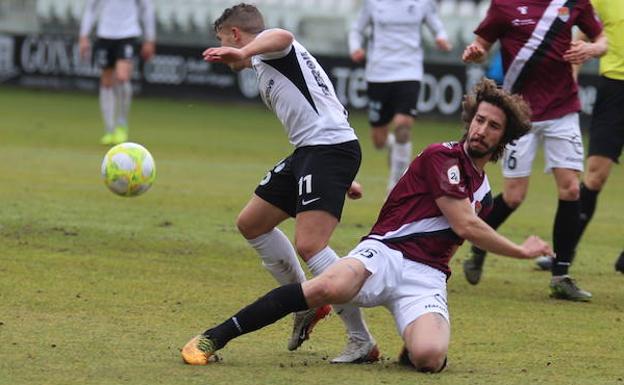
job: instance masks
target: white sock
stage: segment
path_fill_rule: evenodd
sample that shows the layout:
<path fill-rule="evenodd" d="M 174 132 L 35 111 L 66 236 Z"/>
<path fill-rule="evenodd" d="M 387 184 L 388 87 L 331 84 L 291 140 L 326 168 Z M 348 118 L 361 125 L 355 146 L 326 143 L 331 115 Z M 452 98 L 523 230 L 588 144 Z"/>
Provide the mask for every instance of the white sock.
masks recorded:
<path fill-rule="evenodd" d="M 295 251 L 289 239 L 281 230 L 274 228 L 273 230 L 247 242 L 257 251 L 261 258 L 264 267 L 270 272 L 280 285 L 295 283 L 300 283 L 305 281 L 305 274 L 300 264 Z"/>
<path fill-rule="evenodd" d="M 117 104 L 116 122 L 117 126 L 126 127 L 128 126 L 128 116 L 130 108 L 132 96 L 132 86 L 129 80 L 125 82 L 115 84 L 115 93 Z"/>
<path fill-rule="evenodd" d="M 334 311 L 339 315 L 346 327 L 347 332 L 350 338 L 361 341 L 371 341 L 373 338 L 369 331 L 365 322 L 360 308 L 351 304 L 342 304 L 338 305 L 332 304 Z M 339 260 L 338 255 L 328 246 L 322 250 L 307 261 L 308 266 L 314 276 L 318 276 L 326 269 Z"/>
<path fill-rule="evenodd" d="M 115 108 L 115 96 L 114 92 L 113 87 L 108 87 L 100 86 L 99 93 L 99 99 L 102 116 L 104 121 L 105 129 L 107 133 L 112 133 L 114 130 Z"/>
<path fill-rule="evenodd" d="M 407 142 L 405 143 L 395 143 L 390 150 L 390 175 L 388 185 L 388 192 L 392 189 L 403 175 L 411 162 L 412 152 L 412 142 Z"/>

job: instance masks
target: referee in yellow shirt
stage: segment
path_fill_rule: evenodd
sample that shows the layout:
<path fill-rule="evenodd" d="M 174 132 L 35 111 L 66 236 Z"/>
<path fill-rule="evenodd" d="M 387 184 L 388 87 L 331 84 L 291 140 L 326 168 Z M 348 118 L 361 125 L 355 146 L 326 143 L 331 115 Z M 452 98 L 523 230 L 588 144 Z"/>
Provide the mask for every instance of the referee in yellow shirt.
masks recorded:
<path fill-rule="evenodd" d="M 579 239 L 594 213 L 598 195 L 607 180 L 614 162 L 617 163 L 624 147 L 624 0 L 592 0 L 593 6 L 604 26 L 604 32 L 608 39 L 609 48 L 606 54 L 600 58 L 600 80 L 589 133 L 589 147 L 586 170 L 581 187 L 581 227 Z M 614 265 L 617 271 L 624 273 L 624 250 Z"/>

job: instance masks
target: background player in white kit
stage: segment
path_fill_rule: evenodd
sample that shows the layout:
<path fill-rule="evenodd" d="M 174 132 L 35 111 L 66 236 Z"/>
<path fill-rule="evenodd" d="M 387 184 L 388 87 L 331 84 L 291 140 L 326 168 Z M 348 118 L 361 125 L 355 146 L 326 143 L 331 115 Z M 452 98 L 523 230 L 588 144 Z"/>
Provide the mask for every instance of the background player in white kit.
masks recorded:
<path fill-rule="evenodd" d="M 361 152 L 357 138 L 347 119 L 346 110 L 337 99 L 331 81 L 315 59 L 288 31 L 280 29 L 265 29 L 262 15 L 255 6 L 242 3 L 224 11 L 213 25 L 222 46 L 206 49 L 203 54 L 205 61 L 227 63 L 234 71 L 253 66 L 257 76 L 262 99 L 284 125 L 290 142 L 296 148 L 292 154 L 278 162 L 261 181 L 254 195 L 238 216 L 237 225 L 241 233 L 260 256 L 265 267 L 281 285 L 305 282 L 305 275 L 289 240 L 276 226 L 291 216 L 295 218 L 295 248 L 315 276 L 338 259 L 337 255 L 327 244 L 341 217 L 346 192 L 353 198 L 361 196 L 361 190 L 354 180 L 361 162 Z M 375 361 L 379 355 L 376 344 L 363 321 L 360 309 L 353 305 L 336 310 L 347 326 L 349 341 L 344 352 L 332 362 L 340 363 Z M 328 306 L 297 313 L 288 349 L 295 350 L 306 340 L 315 323 L 331 310 Z"/>
<path fill-rule="evenodd" d="M 270 292 L 222 323 L 189 341 L 182 350 L 182 357 L 187 364 L 206 365 L 214 352 L 222 348 L 232 339 L 273 323 L 291 312 L 325 304 L 353 302 L 362 306 L 384 306 L 393 314 L 398 331 L 405 345 L 400 356 L 400 363 L 410 365 L 423 372 L 439 372 L 445 367 L 450 337 L 449 313 L 447 304 L 446 281 L 450 275 L 449 262 L 464 238 L 494 252 L 517 258 L 533 258 L 541 253 L 552 254 L 552 249 L 538 237 L 532 236 L 519 246 L 497 233 L 481 219 L 491 204 L 491 194 L 484 167 L 488 161 L 495 161 L 502 152 L 505 144 L 530 130 L 529 108 L 520 97 L 498 89 L 493 81 L 485 80 L 476 86 L 474 97 L 468 97 L 463 104 L 464 110 L 465 133 L 462 141 L 430 145 L 415 159 L 388 197 L 372 230 L 351 253 L 310 281 L 282 286 Z"/>
<path fill-rule="evenodd" d="M 89 35 L 93 25 L 97 22 L 96 41 L 93 48 L 93 56 L 97 64 L 102 68 L 99 93 L 100 105 L 105 127 L 105 134 L 101 139 L 101 143 L 106 145 L 122 143 L 128 139 L 128 117 L 132 96 L 132 87 L 131 82 L 134 60 L 137 55 L 138 39 L 143 34 L 141 55 L 144 60 L 150 60 L 155 53 L 155 11 L 151 0 L 87 0 L 80 28 L 79 41 L 80 54 L 83 59 L 87 57 L 91 47 Z"/>
<path fill-rule="evenodd" d="M 435 0 L 425 0 L 417 2 L 410 0 L 365 0 L 358 16 L 352 26 L 349 36 L 349 51 L 353 62 L 360 63 L 366 59 L 365 73 L 367 84 L 369 122 L 372 128 L 371 134 L 374 146 L 378 149 L 388 148 L 390 171 L 388 191 L 392 189 L 411 161 L 412 153 L 411 131 L 417 112 L 417 106 L 423 72 L 423 51 L 421 34 L 422 24 L 426 25 L 434 36 L 438 49 L 449 52 L 451 47 L 442 23 L 438 16 Z"/>

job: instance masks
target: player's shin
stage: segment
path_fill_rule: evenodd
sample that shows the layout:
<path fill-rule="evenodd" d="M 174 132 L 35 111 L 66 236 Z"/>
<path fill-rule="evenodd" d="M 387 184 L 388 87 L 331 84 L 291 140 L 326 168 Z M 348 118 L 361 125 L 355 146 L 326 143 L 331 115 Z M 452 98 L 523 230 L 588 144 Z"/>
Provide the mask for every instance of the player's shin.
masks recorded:
<path fill-rule="evenodd" d="M 361 312 L 360 308 L 356 306 L 348 304 L 336 305 L 332 305 L 335 312 L 338 314 L 345 325 L 350 340 L 371 342 L 374 345 L 374 340 L 368 329 Z M 330 266 L 339 260 L 338 255 L 328 246 L 308 260 L 308 266 L 314 276 L 318 276 Z"/>
<path fill-rule="evenodd" d="M 207 365 L 214 353 L 222 348 L 231 340 L 241 335 L 252 332 L 275 322 L 290 313 L 303 310 L 308 308 L 301 285 L 297 283 L 278 287 L 244 308 L 222 323 L 191 339 L 182 350 L 182 357 L 185 362 L 192 365 Z"/>
<path fill-rule="evenodd" d="M 273 230 L 256 238 L 248 240 L 249 244 L 255 249 L 261 258 L 264 266 L 272 275 L 280 285 L 284 285 L 292 283 L 300 283 L 305 281 L 305 275 L 302 269 L 293 246 L 287 237 L 281 230 L 274 228 Z"/>

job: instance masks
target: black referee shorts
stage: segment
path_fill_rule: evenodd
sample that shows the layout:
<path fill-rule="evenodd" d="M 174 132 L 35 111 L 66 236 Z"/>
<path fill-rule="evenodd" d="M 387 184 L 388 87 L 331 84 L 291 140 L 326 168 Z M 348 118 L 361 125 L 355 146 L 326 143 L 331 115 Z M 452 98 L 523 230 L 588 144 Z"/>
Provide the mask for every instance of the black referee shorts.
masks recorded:
<path fill-rule="evenodd" d="M 609 158 L 618 163 L 624 144 L 624 80 L 618 80 L 612 79 L 602 76 L 598 87 L 597 96 L 593 111 L 591 124 L 589 132 L 589 145 L 588 156 L 597 155 L 603 156 Z"/>

